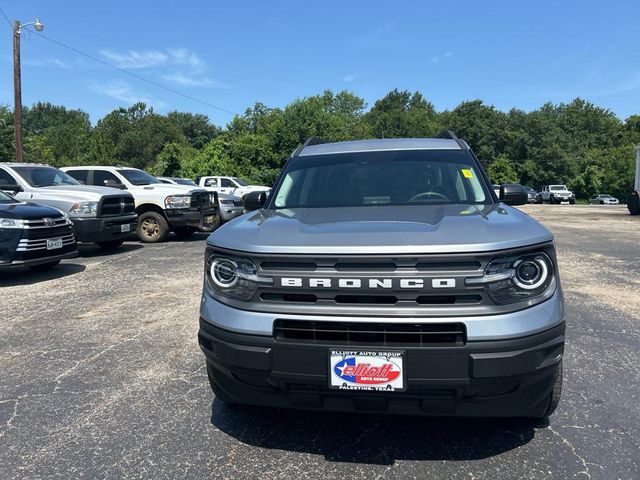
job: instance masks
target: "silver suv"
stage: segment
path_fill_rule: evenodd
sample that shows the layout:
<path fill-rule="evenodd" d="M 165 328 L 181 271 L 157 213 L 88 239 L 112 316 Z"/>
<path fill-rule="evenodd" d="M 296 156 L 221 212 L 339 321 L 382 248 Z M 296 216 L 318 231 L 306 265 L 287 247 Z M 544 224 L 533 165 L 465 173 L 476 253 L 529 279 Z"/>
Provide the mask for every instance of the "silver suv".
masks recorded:
<path fill-rule="evenodd" d="M 531 217 L 508 205 L 525 204 L 528 197 L 520 185 L 501 185 L 498 199 L 481 165 L 466 143 L 448 131 L 441 139 L 394 139 L 325 143 L 312 139 L 291 155 L 268 198 L 262 191 L 246 195 L 245 208 L 253 212 L 216 230 L 207 241 L 199 337 L 205 355 L 211 386 L 217 398 L 225 402 L 314 409 L 434 415 L 530 417 L 545 418 L 555 410 L 560 397 L 565 326 L 563 301 L 552 234 Z"/>

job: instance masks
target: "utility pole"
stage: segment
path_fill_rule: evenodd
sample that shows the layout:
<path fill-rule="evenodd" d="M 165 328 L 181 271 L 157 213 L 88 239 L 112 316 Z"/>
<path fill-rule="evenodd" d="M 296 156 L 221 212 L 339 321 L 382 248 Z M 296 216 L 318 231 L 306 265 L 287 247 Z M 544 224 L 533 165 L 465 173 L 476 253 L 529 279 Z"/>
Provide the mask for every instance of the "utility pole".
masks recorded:
<path fill-rule="evenodd" d="M 24 162 L 23 153 L 22 128 L 22 107 L 21 84 L 20 46 L 21 28 L 31 26 L 38 32 L 42 31 L 43 25 L 39 18 L 36 18 L 35 21 L 21 24 L 19 20 L 15 20 L 12 25 L 13 43 L 14 79 L 14 120 L 15 142 L 15 162 Z"/>
<path fill-rule="evenodd" d="M 22 122 L 22 108 L 21 85 L 20 45 L 20 37 L 21 25 L 19 19 L 13 22 L 13 51 L 14 73 L 14 120 L 15 142 L 15 162 L 23 162 Z"/>

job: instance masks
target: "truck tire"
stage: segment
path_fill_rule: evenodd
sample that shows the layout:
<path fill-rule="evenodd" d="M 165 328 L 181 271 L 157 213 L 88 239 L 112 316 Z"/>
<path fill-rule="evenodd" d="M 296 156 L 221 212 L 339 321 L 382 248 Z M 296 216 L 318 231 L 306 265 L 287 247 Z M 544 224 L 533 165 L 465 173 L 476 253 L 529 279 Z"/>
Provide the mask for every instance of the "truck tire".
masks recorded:
<path fill-rule="evenodd" d="M 114 249 L 119 247 L 123 244 L 124 240 L 122 239 L 120 240 L 116 240 L 97 242 L 96 243 L 99 247 L 103 249 L 108 250 Z"/>
<path fill-rule="evenodd" d="M 640 215 L 640 191 L 635 191 L 628 195 L 627 203 L 628 209 L 631 215 Z"/>
<path fill-rule="evenodd" d="M 569 202 L 569 204 L 574 205 L 576 202 L 576 200 L 574 199 L 570 199 Z"/>
<path fill-rule="evenodd" d="M 52 269 L 56 267 L 60 262 L 60 260 L 55 261 L 36 265 L 29 266 L 29 267 L 32 271 L 39 272 L 44 272 Z"/>
<path fill-rule="evenodd" d="M 197 230 L 193 228 L 189 227 L 177 227 L 173 229 L 173 231 L 177 237 L 182 238 L 187 238 L 194 234 Z"/>
<path fill-rule="evenodd" d="M 136 228 L 136 232 L 140 240 L 145 243 L 156 243 L 165 241 L 168 237 L 170 232 L 169 226 L 166 220 L 162 214 L 152 211 L 147 211 L 138 216 L 138 223 Z"/>

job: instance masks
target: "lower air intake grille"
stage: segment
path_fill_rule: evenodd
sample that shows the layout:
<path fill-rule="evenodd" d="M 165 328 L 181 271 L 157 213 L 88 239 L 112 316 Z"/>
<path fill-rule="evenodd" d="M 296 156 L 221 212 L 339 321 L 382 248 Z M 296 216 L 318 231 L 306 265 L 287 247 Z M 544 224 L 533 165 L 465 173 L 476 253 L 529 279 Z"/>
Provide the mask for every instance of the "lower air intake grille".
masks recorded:
<path fill-rule="evenodd" d="M 463 323 L 413 324 L 389 323 L 347 322 L 324 322 L 277 319 L 274 324 L 274 337 L 276 341 L 287 341 L 299 343 L 306 343 L 340 345 L 397 346 L 463 346 L 466 342 L 466 331 Z"/>

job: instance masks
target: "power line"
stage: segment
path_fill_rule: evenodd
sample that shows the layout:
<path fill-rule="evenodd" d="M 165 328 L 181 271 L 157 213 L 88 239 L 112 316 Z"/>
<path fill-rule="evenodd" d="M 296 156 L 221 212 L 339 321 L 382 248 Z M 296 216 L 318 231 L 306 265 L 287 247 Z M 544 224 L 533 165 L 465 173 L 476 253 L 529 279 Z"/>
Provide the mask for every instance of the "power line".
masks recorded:
<path fill-rule="evenodd" d="M 79 55 L 83 56 L 101 64 L 161 89 L 195 102 L 220 111 L 233 115 L 241 115 L 236 112 L 220 107 L 198 98 L 171 88 L 147 78 L 119 67 L 99 58 L 47 36 L 39 32 L 35 31 L 29 29 L 29 32 L 34 34 L 58 46 L 69 50 Z M 11 28 L 12 25 L 8 17 L 0 7 L 0 12 Z"/>
<path fill-rule="evenodd" d="M 10 27 L 12 28 L 12 24 L 8 17 L 2 8 L 0 8 L 0 12 L 7 22 Z"/>
<path fill-rule="evenodd" d="M 56 45 L 69 50 L 80 55 L 125 74 L 159 88 L 174 94 L 209 107 L 220 111 L 234 115 L 241 115 L 236 112 L 214 105 L 208 102 L 176 90 L 142 76 L 119 67 L 92 55 L 65 44 L 59 41 L 49 37 L 39 32 L 33 31 L 30 32 Z"/>

